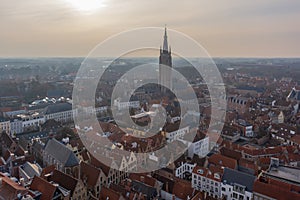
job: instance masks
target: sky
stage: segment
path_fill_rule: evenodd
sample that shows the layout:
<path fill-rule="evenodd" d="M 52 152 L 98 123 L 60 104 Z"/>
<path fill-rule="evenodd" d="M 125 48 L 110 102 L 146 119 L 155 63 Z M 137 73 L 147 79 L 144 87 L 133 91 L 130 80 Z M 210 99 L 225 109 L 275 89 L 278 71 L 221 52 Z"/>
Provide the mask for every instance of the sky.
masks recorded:
<path fill-rule="evenodd" d="M 212 57 L 300 57 L 300 0 L 294 0 L 220 0 L 141 0 L 26 0 L 0 0 L 0 57 L 67 57 L 86 56 L 98 44 L 112 35 L 135 28 L 146 27 L 164 27 L 165 23 L 170 28 L 185 33 L 202 45 Z"/>

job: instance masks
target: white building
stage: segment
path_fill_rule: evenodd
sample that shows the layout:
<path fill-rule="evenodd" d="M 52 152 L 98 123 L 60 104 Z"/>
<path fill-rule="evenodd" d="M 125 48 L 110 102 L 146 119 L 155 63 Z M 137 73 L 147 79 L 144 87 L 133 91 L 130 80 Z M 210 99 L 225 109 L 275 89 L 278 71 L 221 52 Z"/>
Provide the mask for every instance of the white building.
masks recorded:
<path fill-rule="evenodd" d="M 132 108 L 138 108 L 140 107 L 140 103 L 141 102 L 137 101 L 121 102 L 120 99 L 116 99 L 115 101 L 114 99 L 114 106 L 115 106 L 119 109 L 117 110 L 122 110 Z"/>
<path fill-rule="evenodd" d="M 221 192 L 222 197 L 224 197 L 228 200 L 249 200 L 253 199 L 253 188 L 254 182 L 256 179 L 256 177 L 252 175 L 248 174 L 235 170 L 227 168 L 225 168 L 224 171 L 222 179 Z"/>
<path fill-rule="evenodd" d="M 175 176 L 179 178 L 183 179 L 185 178 L 185 174 L 192 174 L 192 172 L 193 170 L 196 165 L 196 164 L 185 162 L 184 163 L 180 163 L 180 165 L 176 168 L 175 172 Z"/>
<path fill-rule="evenodd" d="M 4 132 L 9 133 L 10 133 L 10 120 L 2 118 L 0 118 L 0 132 L 6 131 Z"/>
<path fill-rule="evenodd" d="M 22 124 L 23 124 L 22 120 L 19 118 L 15 118 L 17 119 L 12 119 L 10 122 L 10 127 L 11 125 L 10 131 L 10 133 L 13 137 L 15 134 L 19 134 L 23 132 L 23 128 Z"/>
<path fill-rule="evenodd" d="M 39 113 L 35 112 L 36 113 L 24 114 L 16 115 L 21 119 L 22 123 L 22 132 L 29 128 L 34 128 L 38 127 L 45 122 L 45 120 L 44 116 Z"/>
<path fill-rule="evenodd" d="M 21 114 L 25 114 L 26 112 L 26 110 L 24 109 L 22 110 L 18 110 L 12 111 L 4 112 L 4 116 L 11 118 Z"/>
<path fill-rule="evenodd" d="M 50 120 L 48 119 L 53 119 L 56 121 L 63 123 L 71 122 L 73 120 L 73 116 L 76 112 L 77 111 L 72 110 L 72 105 L 69 103 L 56 103 L 58 104 L 54 104 L 47 106 L 44 112 L 45 116 L 45 121 Z"/>
<path fill-rule="evenodd" d="M 197 132 L 197 134 L 195 136 L 193 141 L 192 142 L 187 140 L 184 136 L 182 139 L 177 139 L 182 142 L 186 145 L 188 146 L 188 156 L 189 158 L 193 158 L 194 154 L 198 155 L 200 157 L 206 157 L 209 152 L 209 137 L 203 133 Z"/>
<path fill-rule="evenodd" d="M 107 112 L 108 107 L 107 106 L 95 107 L 89 106 L 91 107 L 81 107 L 80 109 L 89 116 L 93 114 L 99 114 L 105 112 Z"/>
<path fill-rule="evenodd" d="M 174 141 L 175 140 L 182 139 L 185 134 L 189 133 L 189 128 L 188 126 L 183 128 L 182 128 L 172 132 L 167 132 L 166 135 L 167 142 L 169 142 L 169 143 Z"/>
<path fill-rule="evenodd" d="M 197 141 L 192 142 L 188 149 L 188 156 L 192 158 L 194 154 L 198 155 L 199 157 L 203 157 L 207 156 L 207 155 L 209 152 L 209 137 L 206 137 Z"/>
<path fill-rule="evenodd" d="M 217 167 L 211 166 L 208 168 L 197 166 L 195 166 L 192 172 L 192 187 L 196 189 L 203 192 L 207 192 L 208 196 L 210 196 L 216 198 L 221 198 L 222 193 L 221 192 L 221 182 L 223 171 L 222 169 Z"/>
<path fill-rule="evenodd" d="M 181 120 L 180 116 L 176 116 L 176 117 L 171 118 L 170 122 L 172 123 L 176 123 L 176 122 Z"/>

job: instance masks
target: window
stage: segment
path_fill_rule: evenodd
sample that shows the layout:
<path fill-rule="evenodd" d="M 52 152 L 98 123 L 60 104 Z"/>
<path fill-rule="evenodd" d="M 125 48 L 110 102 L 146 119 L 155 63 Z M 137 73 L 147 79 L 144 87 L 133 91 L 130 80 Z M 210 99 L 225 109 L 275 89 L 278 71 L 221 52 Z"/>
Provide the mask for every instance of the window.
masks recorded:
<path fill-rule="evenodd" d="M 233 198 L 237 199 L 238 197 L 237 193 L 233 193 Z"/>
<path fill-rule="evenodd" d="M 244 196 L 243 195 L 239 195 L 239 200 L 243 200 L 244 198 Z"/>

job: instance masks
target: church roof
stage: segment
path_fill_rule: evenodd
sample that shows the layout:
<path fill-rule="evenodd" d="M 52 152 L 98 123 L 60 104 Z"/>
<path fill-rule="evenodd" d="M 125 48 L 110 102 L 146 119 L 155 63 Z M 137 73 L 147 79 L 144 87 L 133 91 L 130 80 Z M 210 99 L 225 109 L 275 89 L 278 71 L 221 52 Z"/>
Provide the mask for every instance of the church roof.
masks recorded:
<path fill-rule="evenodd" d="M 294 87 L 288 96 L 287 99 L 293 100 L 300 101 L 300 90 L 295 88 Z"/>
<path fill-rule="evenodd" d="M 168 51 L 168 46 L 167 33 L 167 29 L 165 26 L 165 31 L 163 45 L 163 49 L 164 51 Z"/>
<path fill-rule="evenodd" d="M 56 159 L 64 165 L 64 167 L 70 167 L 74 166 L 79 165 L 79 161 L 75 154 L 68 148 L 66 146 L 55 139 L 50 139 L 47 144 L 45 148 L 45 152 L 46 152 Z"/>

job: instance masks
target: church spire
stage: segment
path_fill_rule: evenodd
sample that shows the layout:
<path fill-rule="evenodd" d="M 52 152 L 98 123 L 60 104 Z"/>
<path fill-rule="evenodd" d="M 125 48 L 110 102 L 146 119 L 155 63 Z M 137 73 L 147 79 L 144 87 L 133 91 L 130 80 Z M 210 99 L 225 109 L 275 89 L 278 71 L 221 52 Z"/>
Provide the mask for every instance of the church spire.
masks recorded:
<path fill-rule="evenodd" d="M 167 28 L 165 25 L 165 31 L 164 38 L 163 47 L 163 51 L 168 51 L 168 47 L 167 34 Z"/>

